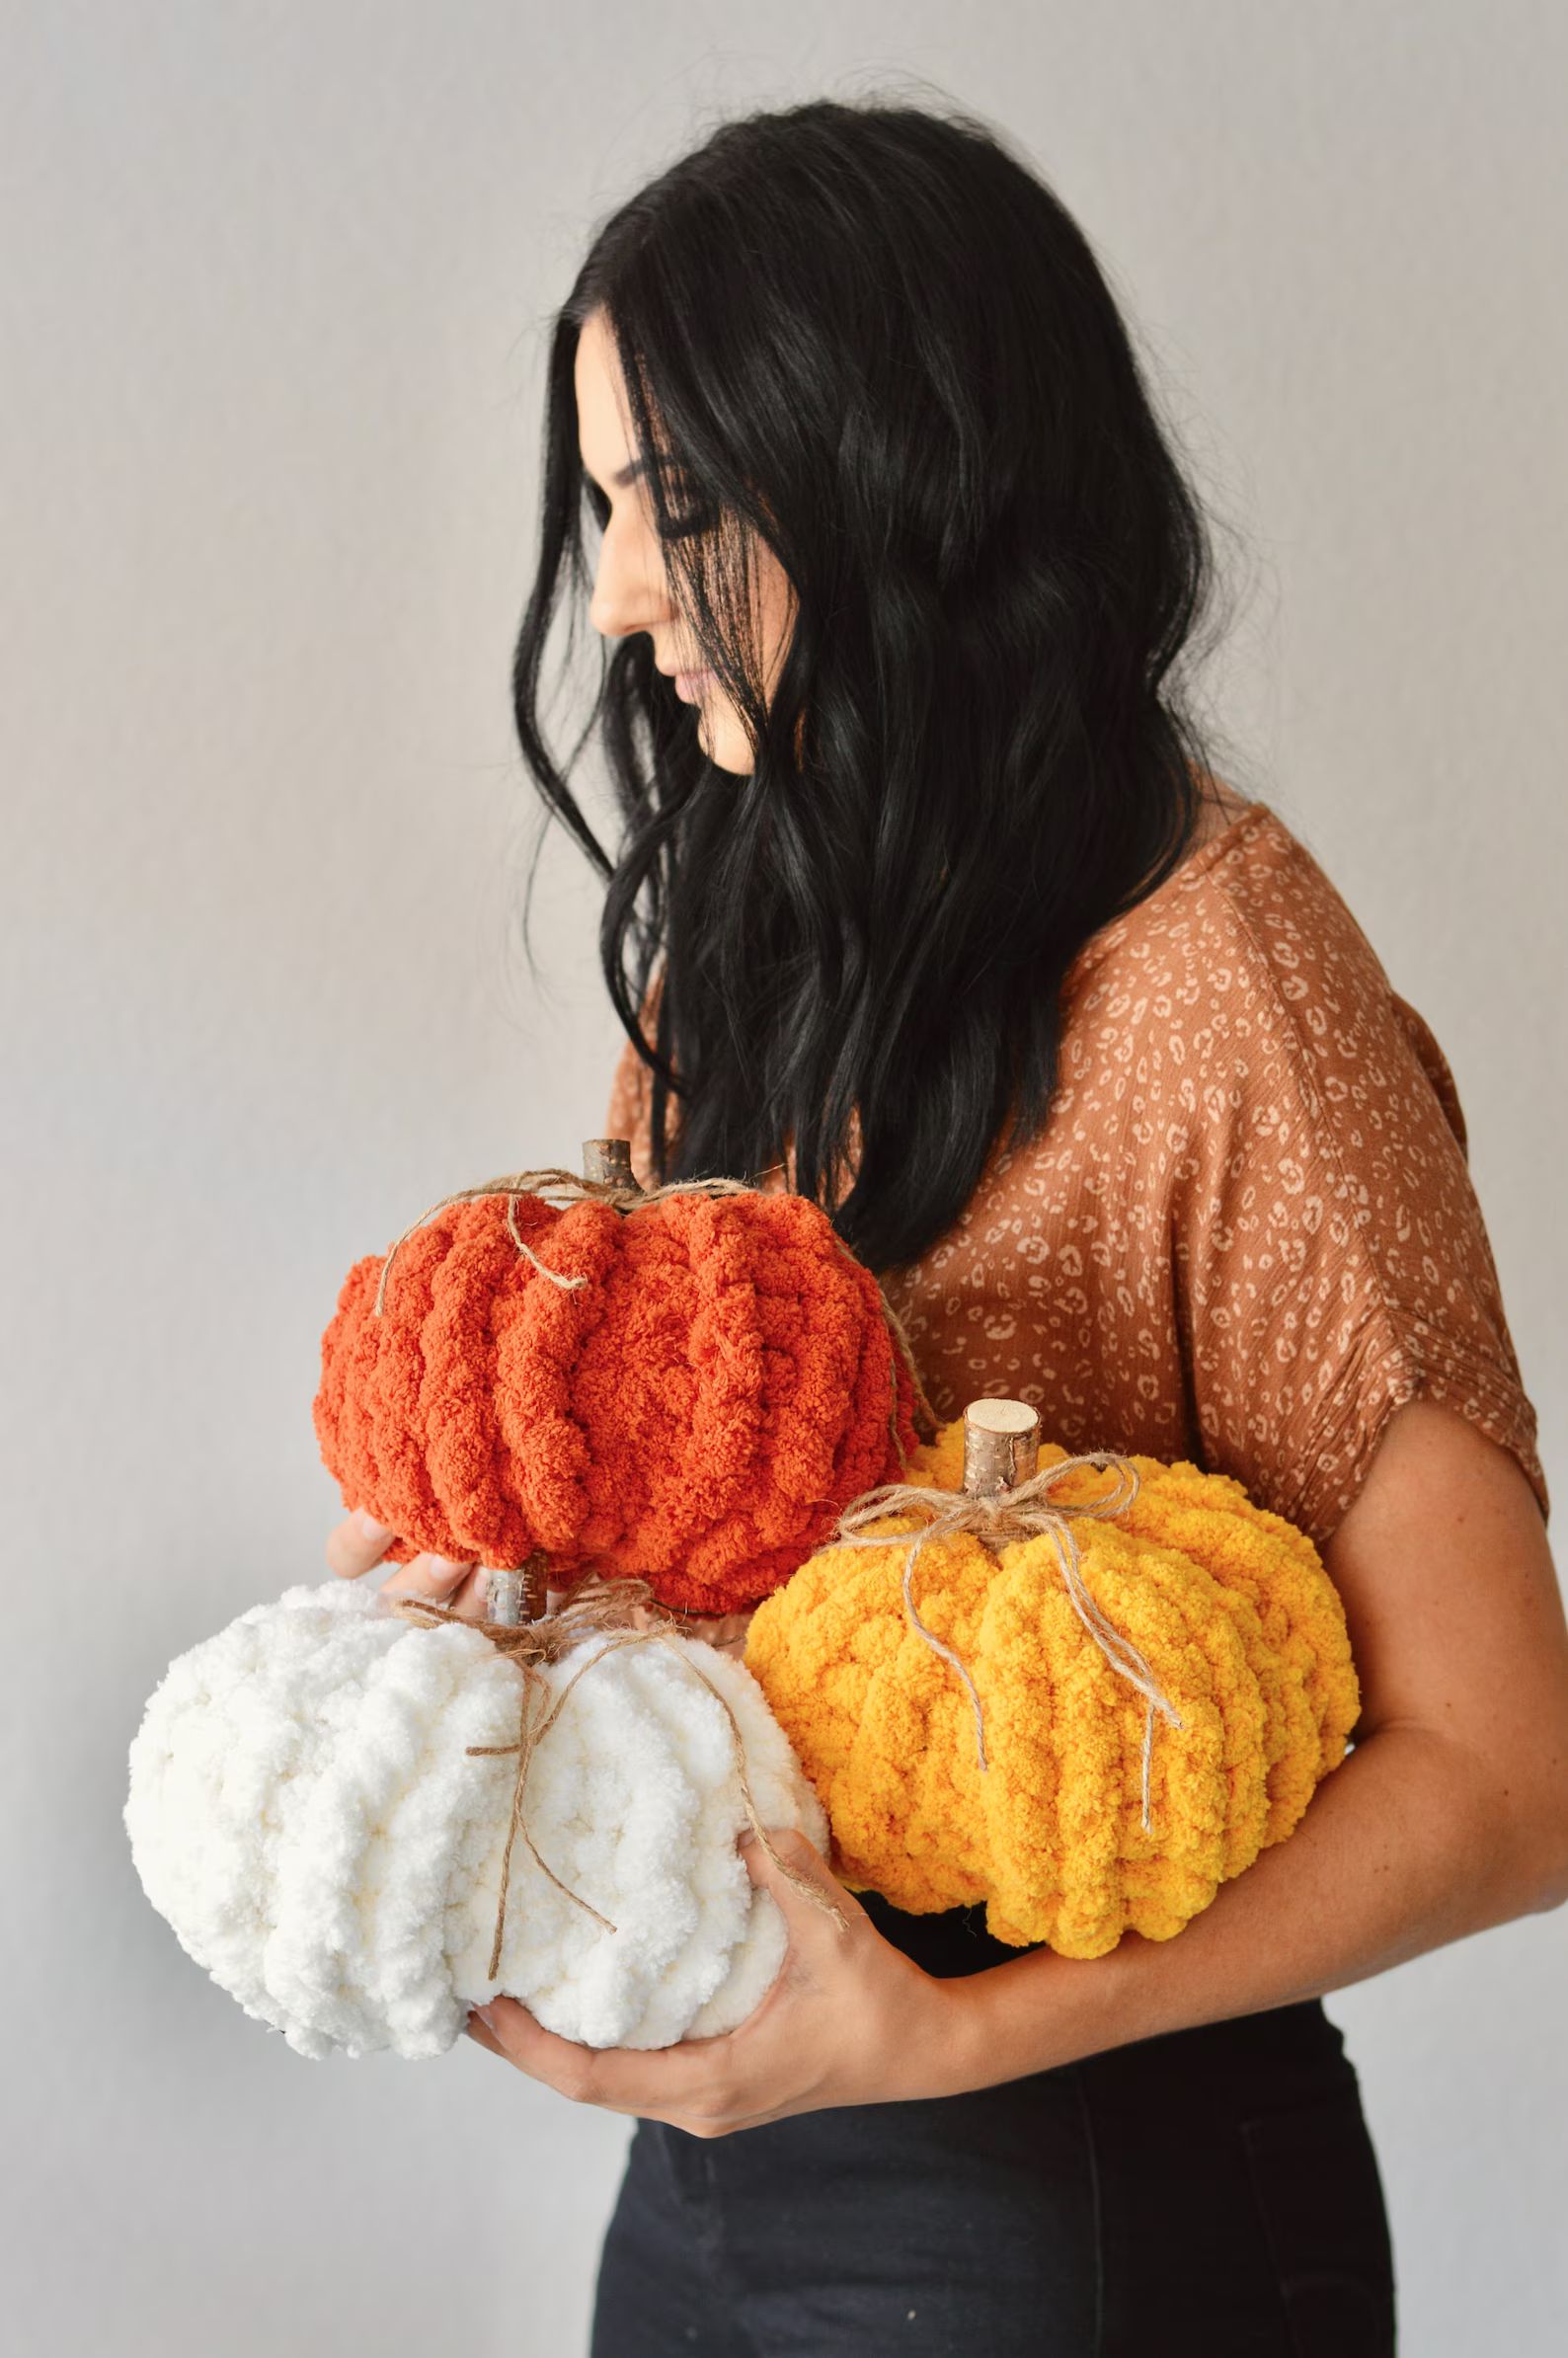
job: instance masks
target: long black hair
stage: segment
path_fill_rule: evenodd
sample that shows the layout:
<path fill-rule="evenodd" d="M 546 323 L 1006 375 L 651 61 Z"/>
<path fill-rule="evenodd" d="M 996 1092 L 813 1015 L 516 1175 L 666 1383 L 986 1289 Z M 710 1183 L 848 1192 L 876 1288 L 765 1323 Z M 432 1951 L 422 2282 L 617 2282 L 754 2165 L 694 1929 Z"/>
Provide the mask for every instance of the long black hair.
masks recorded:
<path fill-rule="evenodd" d="M 1084 237 L 1051 190 L 980 120 L 904 105 L 823 100 L 727 120 L 604 221 L 552 327 L 538 570 L 516 645 L 513 686 L 518 742 L 538 788 L 606 880 L 598 949 L 610 997 L 651 1071 L 655 1175 L 757 1177 L 794 1148 L 794 1185 L 832 1212 L 841 1236 L 876 1272 L 914 1261 L 958 1218 L 996 1140 L 1027 1142 L 1044 1121 L 1057 1074 L 1060 981 L 1082 943 L 1163 881 L 1194 842 L 1209 762 L 1176 679 L 1215 582 L 1205 517 L 1158 425 L 1118 307 Z M 613 335 L 685 639 L 718 673 L 755 749 L 749 776 L 716 767 L 642 630 L 612 645 L 579 748 L 597 733 L 622 825 L 612 852 L 601 846 L 545 745 L 538 707 L 546 642 L 564 589 L 588 602 L 590 542 L 609 506 L 581 463 L 573 364 L 583 322 L 597 310 Z M 748 631 L 753 535 L 777 556 L 795 601 L 787 653 L 767 697 Z"/>

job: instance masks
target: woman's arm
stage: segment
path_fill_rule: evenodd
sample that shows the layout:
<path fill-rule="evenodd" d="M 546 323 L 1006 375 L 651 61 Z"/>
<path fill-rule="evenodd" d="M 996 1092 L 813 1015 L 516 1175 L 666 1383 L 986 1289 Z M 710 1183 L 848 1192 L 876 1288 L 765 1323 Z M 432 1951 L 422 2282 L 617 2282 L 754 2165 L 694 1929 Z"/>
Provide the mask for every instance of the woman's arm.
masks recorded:
<path fill-rule="evenodd" d="M 990 2084 L 1164 2031 L 1268 2008 L 1346 1986 L 1447 1942 L 1568 1899 L 1568 1628 L 1536 1499 L 1514 1459 L 1452 1410 L 1417 1400 L 1391 1417 L 1361 1493 L 1323 1554 L 1344 1601 L 1364 1697 L 1356 1747 L 1319 1787 L 1300 1823 L 1167 1942 L 1128 1933 L 1105 1958 L 1081 1962 L 1042 1949 L 961 1981 L 934 1982 L 879 1936 L 851 1900 L 842 1931 L 796 1899 L 753 1847 L 747 1860 L 789 1915 L 792 1952 L 783 1977 L 753 2017 L 730 2036 L 647 2054 L 594 2053 L 551 2036 L 508 1999 L 470 2025 L 477 2041 L 577 2099 L 668 2121 L 706 2137 L 819 2106 L 945 2093 Z"/>
<path fill-rule="evenodd" d="M 1353 1752 L 1320 1786 L 1294 1833 L 1263 1853 L 1172 1940 L 1157 1943 L 1129 1932 L 1107 1957 L 1086 1963 L 1040 1951 L 976 1978 L 963 2028 L 973 2085 L 1150 2035 L 1324 1994 L 1486 1927 L 1568 1902 L 1568 1628 L 1539 1507 L 1516 1461 L 1455 1411 L 1419 1399 L 1392 1415 L 1359 1496 L 1322 1554 L 1344 1604 L 1364 1700 Z"/>

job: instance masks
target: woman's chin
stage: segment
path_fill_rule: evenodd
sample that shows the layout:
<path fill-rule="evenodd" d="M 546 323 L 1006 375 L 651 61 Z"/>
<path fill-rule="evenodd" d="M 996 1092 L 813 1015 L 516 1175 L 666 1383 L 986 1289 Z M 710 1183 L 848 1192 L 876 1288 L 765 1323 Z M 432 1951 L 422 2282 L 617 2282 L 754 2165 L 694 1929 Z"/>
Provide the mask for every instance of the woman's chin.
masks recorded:
<path fill-rule="evenodd" d="M 726 716 L 715 715 L 705 707 L 699 707 L 697 718 L 699 742 L 708 757 L 717 767 L 739 775 L 749 775 L 755 767 L 750 747 L 744 730 Z"/>

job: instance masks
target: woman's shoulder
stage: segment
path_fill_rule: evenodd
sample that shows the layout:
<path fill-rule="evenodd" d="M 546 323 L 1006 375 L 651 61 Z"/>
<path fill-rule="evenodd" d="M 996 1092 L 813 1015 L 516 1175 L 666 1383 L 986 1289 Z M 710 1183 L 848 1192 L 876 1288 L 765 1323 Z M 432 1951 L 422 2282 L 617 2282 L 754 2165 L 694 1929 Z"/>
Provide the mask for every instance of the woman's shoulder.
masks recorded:
<path fill-rule="evenodd" d="M 1428 1023 L 1398 992 L 1340 890 L 1301 836 L 1268 803 L 1232 799 L 1192 853 L 1152 894 L 1085 944 L 1064 979 L 1060 1070 L 1069 1097 L 1103 1085 L 1103 1075 L 1120 1070 L 1135 1075 L 1149 1119 L 1157 1101 L 1180 1097 L 1191 1115 L 1224 1097 L 1232 1112 L 1259 1118 L 1277 1105 L 1283 1086 L 1310 1101 L 1319 1132 L 1334 1129 L 1397 1095 L 1430 1108 L 1433 1095 L 1461 1151 L 1468 1141 L 1451 1068 Z"/>
<path fill-rule="evenodd" d="M 1163 882 L 1117 919 L 1088 938 L 1067 970 L 1066 986 L 1074 994 L 1092 985 L 1101 993 L 1150 967 L 1151 960 L 1167 952 L 1174 967 L 1198 963 L 1200 953 L 1223 946 L 1232 950 L 1263 949 L 1295 918 L 1297 933 L 1306 913 L 1333 934 L 1348 932 L 1365 941 L 1350 911 L 1308 848 L 1271 805 L 1224 790 L 1221 798 L 1206 804 L 1206 822 L 1193 848 Z"/>
<path fill-rule="evenodd" d="M 1318 1040 L 1372 1008 L 1392 1014 L 1412 1037 L 1431 1034 L 1393 989 L 1381 962 L 1344 897 L 1305 842 L 1271 805 L 1231 795 L 1189 855 L 1152 893 L 1085 943 L 1067 971 L 1063 992 L 1071 1016 L 1193 1031 L 1266 1001 L 1294 1027 Z"/>

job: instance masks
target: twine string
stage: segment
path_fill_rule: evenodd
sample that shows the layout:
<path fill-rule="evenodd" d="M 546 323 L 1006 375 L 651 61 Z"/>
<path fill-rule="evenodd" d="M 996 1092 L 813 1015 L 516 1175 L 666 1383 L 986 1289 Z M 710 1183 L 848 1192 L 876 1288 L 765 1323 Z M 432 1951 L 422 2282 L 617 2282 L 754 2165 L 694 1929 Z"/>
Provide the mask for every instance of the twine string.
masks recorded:
<path fill-rule="evenodd" d="M 893 1340 L 902 1356 L 913 1391 L 914 1423 L 918 1438 L 925 1443 L 933 1442 L 939 1430 L 939 1421 L 922 1385 L 908 1334 L 894 1305 L 879 1281 L 878 1292 Z M 907 1462 L 902 1448 L 899 1452 L 901 1462 Z"/>
<path fill-rule="evenodd" d="M 613 1652 L 629 1645 L 655 1643 L 668 1651 L 710 1690 L 724 1712 L 732 1736 L 736 1773 L 749 1827 L 778 1871 L 805 1898 L 842 1926 L 848 1921 L 832 1896 L 779 1854 L 763 1823 L 748 1778 L 743 1731 L 729 1699 L 692 1657 L 647 1582 L 631 1578 L 608 1581 L 590 1574 L 556 1611 L 532 1621 L 515 1624 L 477 1620 L 427 1598 L 399 1597 L 388 1603 L 403 1617 L 427 1616 L 425 1626 L 453 1623 L 478 1630 L 521 1672 L 519 1738 L 510 1745 L 468 1745 L 468 1755 L 516 1756 L 517 1762 L 488 1975 L 493 1980 L 499 1974 L 513 1847 L 518 1836 L 552 1885 L 613 1935 L 617 1926 L 563 1881 L 541 1856 L 526 1823 L 525 1790 L 530 1762 L 580 1678 Z M 597 1634 L 607 1641 L 578 1664 L 551 1702 L 542 1668 Z M 657 1616 L 654 1626 L 637 1625 L 632 1617 L 639 1612 Z"/>
<path fill-rule="evenodd" d="M 982 1495 L 899 1483 L 884 1484 L 862 1494 L 838 1519 L 838 1537 L 847 1544 L 890 1545 L 889 1535 L 868 1533 L 863 1526 L 893 1515 L 920 1513 L 928 1518 L 906 1550 L 902 1582 L 904 1614 L 913 1631 L 954 1669 L 966 1688 L 974 1716 L 980 1769 L 988 1769 L 981 1702 L 974 1679 L 960 1656 L 922 1618 L 913 1601 L 913 1577 L 920 1551 L 931 1539 L 970 1530 L 993 1549 L 1013 1539 L 1044 1535 L 1052 1540 L 1067 1596 L 1113 1670 L 1144 1696 L 1146 1708 L 1142 1748 L 1141 1814 L 1144 1831 L 1150 1830 L 1149 1791 L 1154 1711 L 1179 1730 L 1185 1724 L 1159 1687 L 1144 1656 L 1109 1621 L 1083 1579 L 1080 1553 L 1068 1513 L 1050 1504 L 1050 1493 L 1067 1474 L 1085 1467 L 1116 1471 L 1116 1487 L 1101 1498 L 1071 1508 L 1070 1516 L 1110 1517 L 1122 1513 L 1137 1498 L 1140 1477 L 1131 1460 L 1114 1452 L 1097 1452 L 1067 1457 L 1041 1469 L 1018 1485 Z"/>

